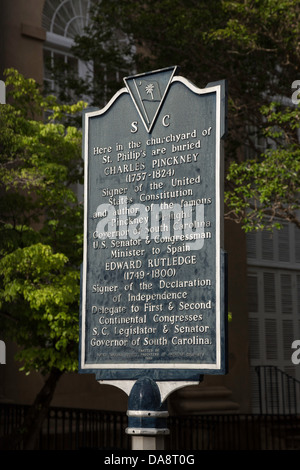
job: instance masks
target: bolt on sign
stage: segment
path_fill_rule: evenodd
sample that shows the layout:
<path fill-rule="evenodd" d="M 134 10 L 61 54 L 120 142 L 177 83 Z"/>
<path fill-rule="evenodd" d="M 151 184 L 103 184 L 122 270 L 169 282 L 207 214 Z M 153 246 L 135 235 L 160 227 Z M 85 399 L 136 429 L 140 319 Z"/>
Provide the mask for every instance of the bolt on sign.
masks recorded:
<path fill-rule="evenodd" d="M 89 109 L 83 115 L 85 181 L 84 252 L 81 281 L 80 349 L 80 372 L 95 373 L 97 380 L 135 380 L 144 375 L 159 381 L 193 381 L 205 374 L 226 374 L 226 259 L 223 249 L 223 168 L 222 139 L 225 132 L 225 81 L 215 82 L 200 90 L 183 77 L 176 75 L 177 66 L 124 78 L 125 87 L 118 91 L 104 109 Z"/>

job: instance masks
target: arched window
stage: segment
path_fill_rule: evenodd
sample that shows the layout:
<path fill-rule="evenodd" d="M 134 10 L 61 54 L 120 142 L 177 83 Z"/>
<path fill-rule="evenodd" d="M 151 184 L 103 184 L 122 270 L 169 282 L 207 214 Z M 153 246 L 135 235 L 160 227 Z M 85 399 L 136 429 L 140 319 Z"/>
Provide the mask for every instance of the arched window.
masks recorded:
<path fill-rule="evenodd" d="M 67 65 L 69 71 L 80 77 L 85 78 L 88 72 L 91 74 L 93 70 L 89 69 L 89 64 L 84 63 L 73 56 L 71 52 L 71 48 L 74 44 L 74 38 L 78 35 L 84 34 L 84 28 L 88 26 L 90 19 L 90 10 L 95 0 L 46 0 L 44 5 L 42 21 L 42 25 L 46 32 L 46 41 L 44 47 L 44 81 L 46 92 L 57 93 L 58 89 L 54 82 L 51 70 L 53 66 Z"/>
<path fill-rule="evenodd" d="M 46 0 L 45 3 L 43 13 L 43 26 L 50 35 L 54 34 L 65 38 L 74 39 L 75 36 L 83 33 L 85 27 L 88 26 L 90 17 L 90 11 L 92 4 L 92 0 Z"/>
<path fill-rule="evenodd" d="M 44 48 L 44 83 L 46 93 L 53 93 L 58 95 L 63 101 L 81 99 L 99 106 L 104 105 L 121 84 L 121 77 L 133 74 L 131 59 L 136 48 L 132 47 L 129 52 L 130 41 L 126 34 L 119 30 L 117 25 L 109 30 L 111 37 L 108 41 L 106 40 L 99 46 L 98 50 L 115 50 L 118 58 L 115 62 L 113 54 L 109 54 L 112 59 L 110 63 L 105 62 L 101 57 L 101 53 L 88 61 L 80 60 L 72 55 L 72 47 L 75 43 L 75 38 L 84 34 L 87 27 L 91 26 L 93 12 L 97 14 L 97 7 L 101 6 L 101 0 L 45 0 L 42 22 L 43 27 L 46 31 L 46 40 Z M 76 89 L 77 96 L 70 91 Z M 56 71 L 54 80 L 53 70 Z"/>

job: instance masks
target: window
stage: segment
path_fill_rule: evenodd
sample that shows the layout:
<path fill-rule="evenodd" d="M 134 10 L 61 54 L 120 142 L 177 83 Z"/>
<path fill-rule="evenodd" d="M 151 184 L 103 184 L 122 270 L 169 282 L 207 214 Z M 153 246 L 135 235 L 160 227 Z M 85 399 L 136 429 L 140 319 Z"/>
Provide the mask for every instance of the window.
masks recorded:
<path fill-rule="evenodd" d="M 247 234 L 248 282 L 248 302 L 250 349 L 250 364 L 252 368 L 252 382 L 253 386 L 252 395 L 254 412 L 258 411 L 258 385 L 254 367 L 260 365 L 273 365 L 300 381 L 300 371 L 299 366 L 293 364 L 291 358 L 293 351 L 291 347 L 293 341 L 300 338 L 300 230 L 294 225 L 286 223 L 281 230 L 265 231 Z"/>
<path fill-rule="evenodd" d="M 120 88 L 120 77 L 128 75 L 131 68 L 129 64 L 133 50 L 128 54 L 129 44 L 127 36 L 117 29 L 111 30 L 112 35 L 110 40 L 113 44 L 99 44 L 98 53 L 102 46 L 103 52 L 114 44 L 121 55 L 118 66 L 114 60 L 110 63 L 102 63 L 101 54 L 93 53 L 95 57 L 87 61 L 77 59 L 72 54 L 71 50 L 76 36 L 82 36 L 86 29 L 91 23 L 91 14 L 94 6 L 101 6 L 101 2 L 94 0 L 45 0 L 42 24 L 46 31 L 46 40 L 44 48 L 44 85 L 46 93 L 56 94 L 62 101 L 72 102 L 81 99 L 100 107 L 105 105 L 110 97 Z M 111 54 L 104 54 L 108 60 Z M 71 91 L 77 89 L 77 96 Z"/>
<path fill-rule="evenodd" d="M 81 35 L 85 27 L 88 26 L 90 18 L 90 9 L 93 2 L 90 0 L 46 0 L 43 12 L 43 19 L 42 24 L 46 31 L 49 38 L 54 35 L 70 39 L 74 39 L 76 35 Z M 64 44 L 68 44 L 66 40 Z"/>
<path fill-rule="evenodd" d="M 67 65 L 68 74 L 70 74 L 74 77 L 85 78 L 92 73 L 92 69 L 91 64 L 85 63 L 75 58 L 70 51 L 74 43 L 75 36 L 83 34 L 85 26 L 88 26 L 90 19 L 90 10 L 92 6 L 93 0 L 46 0 L 44 6 L 42 24 L 46 32 L 46 40 L 44 48 L 44 84 L 46 92 L 57 94 L 64 91 L 66 94 L 68 90 L 63 90 L 63 86 L 55 84 L 51 70 L 54 65 L 57 69 L 66 70 L 65 65 Z"/>
<path fill-rule="evenodd" d="M 262 266 L 271 266 L 279 268 L 279 267 L 300 270 L 300 230 L 296 226 L 296 225 L 285 222 L 280 230 L 268 231 L 268 230 L 256 233 L 252 232 L 247 235 L 247 257 L 249 265 Z"/>
<path fill-rule="evenodd" d="M 58 70 L 60 68 L 64 70 L 67 65 L 69 72 L 73 74 L 73 76 L 79 76 L 79 64 L 77 59 L 70 54 L 56 51 L 57 50 L 45 47 L 44 52 L 44 88 L 46 93 L 57 94 L 60 92 L 59 86 L 56 81 L 55 81 L 51 72 L 52 67 L 54 67 Z"/>

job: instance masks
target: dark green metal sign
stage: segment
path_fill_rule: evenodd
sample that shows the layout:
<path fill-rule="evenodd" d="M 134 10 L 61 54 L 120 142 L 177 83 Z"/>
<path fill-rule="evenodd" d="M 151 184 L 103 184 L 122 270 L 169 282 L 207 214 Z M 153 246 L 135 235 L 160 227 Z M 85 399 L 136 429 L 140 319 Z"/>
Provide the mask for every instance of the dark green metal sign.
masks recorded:
<path fill-rule="evenodd" d="M 205 89 L 200 89 L 176 74 L 176 66 L 124 79 L 126 86 L 117 93 L 104 109 L 87 111 L 84 116 L 85 207 L 80 338 L 80 372 L 94 372 L 99 380 L 134 380 L 146 374 L 155 380 L 197 380 L 202 374 L 218 374 L 226 372 L 226 318 L 225 257 L 222 247 L 223 193 L 223 172 L 222 141 L 225 123 L 225 82 L 210 83 Z"/>

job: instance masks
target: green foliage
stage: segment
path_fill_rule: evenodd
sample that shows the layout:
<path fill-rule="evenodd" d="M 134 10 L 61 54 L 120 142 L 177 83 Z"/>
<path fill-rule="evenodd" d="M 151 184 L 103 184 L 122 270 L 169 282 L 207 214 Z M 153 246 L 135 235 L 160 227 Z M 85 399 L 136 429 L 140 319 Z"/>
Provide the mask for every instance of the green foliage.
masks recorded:
<path fill-rule="evenodd" d="M 79 271 L 68 266 L 68 258 L 61 253 L 54 254 L 51 247 L 40 243 L 24 248 L 19 248 L 0 260 L 0 267 L 3 282 L 0 293 L 1 305 L 1 310 L 6 316 L 6 323 L 12 339 L 23 348 L 17 356 L 24 364 L 23 368 L 27 371 L 34 369 L 45 373 L 55 367 L 61 370 L 76 370 L 77 366 L 78 316 L 79 282 Z"/>
<path fill-rule="evenodd" d="M 51 96 L 45 98 L 34 80 L 25 78 L 13 69 L 5 71 L 9 105 L 1 106 L 0 123 L 0 263 L 0 333 L 16 341 L 20 348 L 18 358 L 27 372 L 33 369 L 46 373 L 54 367 L 61 370 L 75 370 L 77 366 L 78 321 L 79 303 L 79 274 L 82 255 L 82 205 L 75 193 L 76 185 L 82 182 L 81 133 L 74 127 L 68 125 L 70 118 L 79 113 L 85 105 L 81 102 L 74 105 L 59 105 L 56 98 Z"/>
<path fill-rule="evenodd" d="M 232 218 L 241 224 L 246 231 L 257 230 L 265 228 L 272 229 L 273 227 L 280 228 L 282 219 L 291 222 L 300 228 L 300 222 L 297 212 L 300 208 L 299 191 L 300 157 L 300 148 L 296 131 L 300 125 L 300 108 L 285 108 L 273 102 L 270 107 L 264 106 L 262 112 L 266 118 L 267 125 L 265 131 L 265 135 L 271 145 L 258 158 L 246 160 L 238 163 L 233 161 L 228 168 L 227 176 L 230 186 L 225 195 L 228 210 L 232 212 Z"/>

